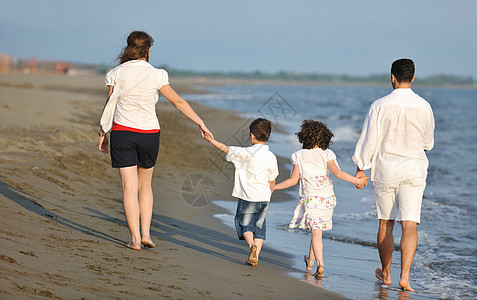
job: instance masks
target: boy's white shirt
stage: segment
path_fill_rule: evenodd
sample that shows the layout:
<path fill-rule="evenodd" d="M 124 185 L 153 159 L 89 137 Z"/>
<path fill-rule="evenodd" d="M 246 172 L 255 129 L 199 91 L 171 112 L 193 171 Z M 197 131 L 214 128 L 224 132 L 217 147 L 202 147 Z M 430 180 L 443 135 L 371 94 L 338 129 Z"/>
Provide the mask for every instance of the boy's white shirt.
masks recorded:
<path fill-rule="evenodd" d="M 257 202 L 270 201 L 271 193 L 269 182 L 275 180 L 279 173 L 276 156 L 270 151 L 268 145 L 260 144 L 256 144 L 249 147 L 242 147 L 230 146 L 226 159 L 234 164 L 235 170 L 234 186 L 232 196 L 251 202 Z"/>

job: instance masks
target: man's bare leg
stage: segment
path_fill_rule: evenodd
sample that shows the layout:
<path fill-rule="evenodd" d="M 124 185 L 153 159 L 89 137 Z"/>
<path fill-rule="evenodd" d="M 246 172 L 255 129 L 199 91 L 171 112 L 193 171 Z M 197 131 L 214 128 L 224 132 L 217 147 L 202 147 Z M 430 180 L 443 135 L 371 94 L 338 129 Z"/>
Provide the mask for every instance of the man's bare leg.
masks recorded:
<path fill-rule="evenodd" d="M 399 284 L 402 289 L 414 292 L 410 285 L 410 272 L 414 257 L 417 246 L 418 237 L 417 232 L 417 223 L 412 221 L 401 221 L 402 230 L 402 234 L 400 247 L 401 251 L 401 276 Z"/>
<path fill-rule="evenodd" d="M 393 235 L 394 220 L 385 220 L 379 219 L 379 228 L 377 236 L 378 249 L 382 267 L 376 269 L 375 274 L 376 278 L 380 280 L 386 285 L 391 285 L 391 275 L 390 277 L 392 255 L 394 246 Z"/>

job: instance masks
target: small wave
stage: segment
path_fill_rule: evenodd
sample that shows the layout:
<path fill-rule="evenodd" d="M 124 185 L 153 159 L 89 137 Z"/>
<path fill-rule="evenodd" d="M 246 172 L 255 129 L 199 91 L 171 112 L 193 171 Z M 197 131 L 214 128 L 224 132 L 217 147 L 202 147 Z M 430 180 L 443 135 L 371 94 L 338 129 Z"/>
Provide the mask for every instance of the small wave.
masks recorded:
<path fill-rule="evenodd" d="M 359 131 L 354 128 L 355 127 L 349 126 L 345 126 L 343 127 L 336 128 L 333 130 L 334 136 L 333 141 L 336 142 L 342 142 L 347 141 L 354 142 L 358 139 L 359 135 Z"/>

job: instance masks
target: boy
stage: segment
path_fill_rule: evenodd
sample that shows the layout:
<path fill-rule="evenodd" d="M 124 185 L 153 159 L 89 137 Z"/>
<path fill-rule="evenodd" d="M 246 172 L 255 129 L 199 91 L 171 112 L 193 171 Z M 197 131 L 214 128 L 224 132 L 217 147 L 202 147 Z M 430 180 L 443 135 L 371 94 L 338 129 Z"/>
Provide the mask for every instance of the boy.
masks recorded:
<path fill-rule="evenodd" d="M 205 139 L 221 151 L 227 154 L 226 159 L 234 164 L 235 168 L 235 175 L 234 186 L 232 196 L 239 198 L 235 218 L 235 226 L 239 240 L 245 240 L 250 249 L 249 257 L 246 263 L 252 266 L 257 266 L 258 262 L 258 258 L 266 235 L 266 218 L 269 208 L 271 193 L 278 175 L 278 169 L 277 160 L 275 156 L 265 144 L 271 133 L 271 121 L 259 117 L 250 124 L 250 141 L 253 146 L 247 147 L 242 147 L 228 146 L 215 140 L 209 135 L 205 134 Z"/>

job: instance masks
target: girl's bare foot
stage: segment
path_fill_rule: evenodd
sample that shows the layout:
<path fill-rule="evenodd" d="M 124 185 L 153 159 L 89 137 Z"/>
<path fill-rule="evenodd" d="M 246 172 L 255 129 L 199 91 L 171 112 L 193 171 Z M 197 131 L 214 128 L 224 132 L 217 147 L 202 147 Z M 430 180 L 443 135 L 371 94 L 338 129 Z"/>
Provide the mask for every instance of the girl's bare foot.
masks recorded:
<path fill-rule="evenodd" d="M 156 247 L 156 244 L 153 243 L 152 240 L 148 239 L 150 240 L 142 240 L 142 242 L 141 242 L 144 247 L 147 248 L 152 248 Z"/>
<path fill-rule="evenodd" d="M 408 291 L 414 292 L 415 290 L 411 288 L 409 281 L 404 281 L 406 280 L 401 279 L 399 283 L 400 286 L 403 290 Z"/>
<path fill-rule="evenodd" d="M 306 270 L 310 272 L 312 271 L 313 266 L 313 262 L 308 261 L 310 260 L 308 256 L 305 255 L 304 257 L 304 261 L 306 265 Z"/>
<path fill-rule="evenodd" d="M 126 247 L 131 249 L 134 250 L 141 250 L 141 245 L 133 245 L 132 243 L 128 243 L 126 246 Z"/>
<path fill-rule="evenodd" d="M 323 277 L 324 269 L 324 265 L 320 264 L 317 269 L 316 273 L 314 275 L 317 277 Z"/>
<path fill-rule="evenodd" d="M 377 267 L 379 268 L 376 268 L 375 273 L 376 278 L 383 282 L 383 284 L 387 285 L 391 285 L 391 280 L 389 276 L 388 275 L 385 279 L 383 273 L 383 272 L 381 267 Z"/>

